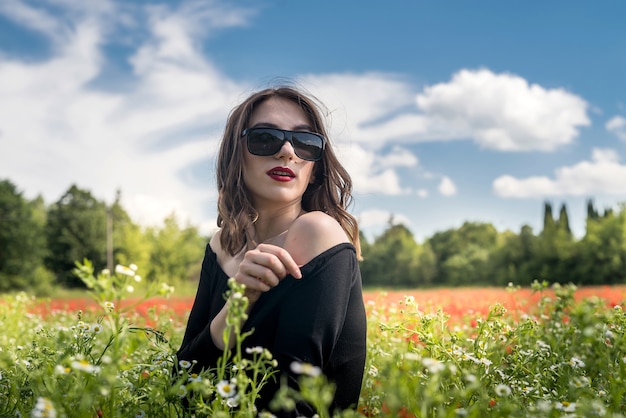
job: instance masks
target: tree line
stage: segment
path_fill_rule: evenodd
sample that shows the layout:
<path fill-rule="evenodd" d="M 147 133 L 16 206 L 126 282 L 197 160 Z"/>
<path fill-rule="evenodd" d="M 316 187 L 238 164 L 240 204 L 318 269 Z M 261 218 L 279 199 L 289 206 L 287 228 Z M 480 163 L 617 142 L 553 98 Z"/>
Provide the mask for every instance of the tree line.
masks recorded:
<path fill-rule="evenodd" d="M 47 293 L 54 285 L 69 288 L 82 286 L 82 282 L 72 274 L 76 261 L 90 260 L 97 271 L 120 264 L 127 265 L 132 263 L 139 266 L 142 277 L 147 280 L 163 280 L 169 283 L 198 277 L 207 239 L 200 234 L 198 228 L 192 225 L 181 225 L 173 214 L 166 218 L 160 227 L 142 227 L 133 222 L 120 203 L 121 197 L 119 191 L 112 206 L 96 198 L 88 191 L 72 185 L 59 200 L 47 206 L 41 197 L 27 200 L 11 181 L 3 179 L 0 183 L 0 293 L 15 290 L 26 290 L 38 293 Z"/>
<path fill-rule="evenodd" d="M 534 280 L 583 285 L 626 283 L 626 206 L 621 205 L 618 211 L 608 209 L 600 213 L 589 199 L 587 206 L 586 231 L 582 238 L 576 240 L 570 229 L 566 205 L 562 205 L 556 217 L 550 202 L 544 202 L 544 219 L 542 231 L 535 234 L 530 226 L 524 225 L 518 233 L 507 231 L 500 232 L 490 223 L 466 222 L 461 226 L 436 233 L 421 243 L 416 242 L 412 233 L 406 226 L 390 222 L 384 232 L 370 241 L 361 234 L 363 257 L 361 271 L 364 285 L 386 287 L 471 286 L 478 285 L 503 286 L 509 283 L 528 285 Z M 76 261 L 89 259 L 96 269 L 111 268 L 117 264 L 138 264 L 145 279 L 173 282 L 198 279 L 204 250 L 209 238 L 201 235 L 197 227 L 190 225 L 181 225 L 174 215 L 168 216 L 160 227 L 143 227 L 135 223 L 121 205 L 120 192 L 111 206 L 97 199 L 88 191 L 72 185 L 57 202 L 47 205 L 40 196 L 28 201 L 10 180 L 1 180 L 0 185 L 0 292 L 23 290 L 45 293 L 53 286 L 74 287 L 83 285 L 72 273 Z"/>
<path fill-rule="evenodd" d="M 571 232 L 566 205 L 562 203 L 557 217 L 553 213 L 552 203 L 544 201 L 544 218 L 542 230 L 536 235 L 529 225 L 523 225 L 518 233 L 510 231 L 498 232 L 491 223 L 466 222 L 460 227 L 436 233 L 421 244 L 416 243 L 411 232 L 405 226 L 392 224 L 370 244 L 364 239 L 363 249 L 364 259 L 360 264 L 364 284 L 372 286 L 420 287 L 429 286 L 472 286 L 477 285 L 504 286 L 510 283 L 525 286 L 536 280 L 552 283 L 573 283 L 579 285 L 597 285 L 626 283 L 626 205 L 621 204 L 618 211 L 607 209 L 600 213 L 590 198 L 587 202 L 586 228 L 584 236 L 577 240 Z"/>

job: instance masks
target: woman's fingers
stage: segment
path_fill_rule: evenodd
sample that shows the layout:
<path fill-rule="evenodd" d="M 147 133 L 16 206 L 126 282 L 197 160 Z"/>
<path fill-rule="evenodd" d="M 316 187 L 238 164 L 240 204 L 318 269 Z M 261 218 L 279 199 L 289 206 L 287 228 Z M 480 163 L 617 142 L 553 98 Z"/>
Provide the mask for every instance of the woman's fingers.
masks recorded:
<path fill-rule="evenodd" d="M 297 279 L 301 278 L 301 273 L 298 266 L 289 253 L 289 252 L 282 248 L 271 244 L 260 244 L 256 249 L 265 254 L 270 254 L 275 257 L 270 257 L 270 262 L 274 268 L 271 269 L 282 279 L 288 274 L 290 274 Z"/>
<path fill-rule="evenodd" d="M 236 277 L 237 281 L 245 285 L 249 288 L 261 291 L 267 291 L 278 284 L 286 275 L 290 274 L 297 278 L 301 278 L 301 273 L 298 266 L 287 251 L 280 247 L 267 244 L 260 244 L 257 248 L 248 251 L 240 265 Z"/>

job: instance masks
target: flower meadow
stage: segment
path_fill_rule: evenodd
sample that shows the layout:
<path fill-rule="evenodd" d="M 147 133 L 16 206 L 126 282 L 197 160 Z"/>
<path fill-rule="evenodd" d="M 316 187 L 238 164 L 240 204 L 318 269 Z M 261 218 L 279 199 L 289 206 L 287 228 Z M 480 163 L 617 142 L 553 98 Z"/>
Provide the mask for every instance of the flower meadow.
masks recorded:
<path fill-rule="evenodd" d="M 492 299 L 487 289 L 451 293 L 446 301 L 437 298 L 450 292 L 445 288 L 423 292 L 365 292 L 368 321 L 368 355 L 360 403 L 354 411 L 328 412 L 333 388 L 316 366 L 298 363 L 291 364 L 292 370 L 301 375 L 300 391 L 285 388 L 278 393 L 272 404 L 288 409 L 301 399 L 314 404 L 320 417 L 626 417 L 626 319 L 623 287 L 596 293 L 570 285 L 552 285 L 536 282 L 528 290 L 511 285 Z M 268 350 L 259 346 L 242 353 L 241 342 L 248 336 L 239 332 L 247 304 L 237 283 L 231 283 L 232 301 L 228 322 L 237 340 L 232 353 L 226 353 L 216 369 L 192 375 L 190 362 L 178 362 L 174 354 L 182 339 L 187 313 L 173 296 L 174 288 L 164 283 L 144 284 L 135 265 L 95 273 L 89 262 L 77 264 L 76 273 L 86 285 L 93 303 L 63 308 L 22 293 L 0 298 L 0 417 L 272 417 L 271 413 L 255 410 L 254 399 L 267 380 L 275 377 L 275 361 Z M 138 288 L 144 296 L 137 298 Z"/>

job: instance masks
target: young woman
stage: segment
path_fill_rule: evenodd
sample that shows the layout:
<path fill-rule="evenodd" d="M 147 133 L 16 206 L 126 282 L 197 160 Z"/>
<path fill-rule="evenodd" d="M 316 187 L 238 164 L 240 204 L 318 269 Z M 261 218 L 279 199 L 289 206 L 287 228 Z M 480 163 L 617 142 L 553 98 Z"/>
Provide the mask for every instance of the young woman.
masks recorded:
<path fill-rule="evenodd" d="M 218 231 L 207 246 L 198 289 L 178 358 L 196 362 L 196 369 L 215 367 L 225 348 L 223 336 L 228 305 L 224 299 L 228 278 L 233 277 L 245 286 L 250 305 L 243 331 L 254 330 L 244 341 L 245 347 L 266 347 L 278 362 L 278 369 L 296 389 L 298 376 L 290 370 L 292 362 L 316 365 L 337 386 L 333 406 L 338 409 L 354 408 L 358 403 L 365 362 L 366 323 L 358 261 L 360 254 L 358 226 L 355 219 L 346 211 L 351 199 L 351 179 L 332 151 L 319 108 L 312 98 L 291 87 L 278 87 L 260 91 L 252 95 L 230 113 L 223 137 L 217 163 L 218 211 Z M 280 383 L 279 378 L 274 384 L 266 385 L 257 405 L 259 412 L 267 408 Z M 310 416 L 316 412 L 308 405 L 298 404 L 293 416 Z"/>

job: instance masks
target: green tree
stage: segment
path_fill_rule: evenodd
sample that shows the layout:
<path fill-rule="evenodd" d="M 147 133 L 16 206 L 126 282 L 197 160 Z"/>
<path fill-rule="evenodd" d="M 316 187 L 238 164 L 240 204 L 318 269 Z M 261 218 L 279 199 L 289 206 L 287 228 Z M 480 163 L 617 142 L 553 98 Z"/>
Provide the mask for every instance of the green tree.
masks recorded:
<path fill-rule="evenodd" d="M 391 286 L 395 287 L 404 286 L 414 286 L 423 283 L 423 278 L 419 277 L 417 268 L 420 252 L 420 247 L 416 242 L 410 230 L 401 224 L 389 226 L 374 242 L 370 247 L 366 258 L 361 264 L 361 271 L 364 284 L 368 285 Z"/>
<path fill-rule="evenodd" d="M 451 229 L 434 234 L 428 241 L 437 258 L 437 269 L 439 273 L 435 281 L 438 284 L 450 284 L 452 280 L 457 280 L 459 276 L 457 272 L 460 266 L 470 264 L 475 268 L 484 269 L 480 282 L 484 282 L 488 273 L 488 266 L 484 261 L 489 258 L 489 253 L 497 246 L 498 232 L 491 223 L 466 222 L 458 229 Z M 458 257 L 453 261 L 448 263 L 449 258 Z M 455 277 L 448 277 L 451 273 Z"/>
<path fill-rule="evenodd" d="M 208 240 L 200 235 L 197 228 L 193 226 L 180 227 L 176 218 L 173 214 L 164 219 L 164 227 L 158 230 L 152 228 L 147 231 L 148 236 L 151 241 L 151 254 L 148 272 L 148 279 L 153 280 L 162 280 L 168 282 L 173 282 L 183 280 L 198 280 L 200 269 L 205 248 Z"/>
<path fill-rule="evenodd" d="M 506 285 L 510 282 L 515 284 L 524 285 L 529 285 L 536 277 L 536 273 L 538 265 L 535 261 L 538 239 L 534 234 L 530 226 L 524 225 L 521 229 L 519 235 L 509 231 L 502 233 L 497 247 L 492 253 L 490 259 L 491 270 L 490 279 L 490 284 L 500 286 Z"/>
<path fill-rule="evenodd" d="M 622 205 L 618 213 L 610 212 L 601 218 L 591 219 L 587 218 L 586 233 L 578 245 L 576 277 L 579 284 L 595 285 L 600 284 L 616 284 L 626 282 L 626 206 Z"/>
<path fill-rule="evenodd" d="M 45 216 L 45 206 L 41 196 L 31 202 L 24 198 L 13 183 L 8 180 L 1 180 L 0 185 L 0 292 L 15 290 L 29 290 L 39 292 L 46 291 L 52 278 L 42 265 L 46 249 L 44 232 Z"/>
<path fill-rule="evenodd" d="M 564 202 L 560 209 L 558 221 L 558 228 L 559 230 L 564 232 L 566 236 L 567 236 L 571 239 L 572 238 L 572 234 L 571 229 L 569 223 L 569 219 L 566 206 Z"/>
<path fill-rule="evenodd" d="M 539 237 L 538 245 L 538 249 L 535 254 L 538 268 L 536 272 L 538 279 L 561 283 L 567 283 L 572 281 L 572 272 L 576 264 L 576 253 L 577 247 L 569 227 L 569 222 L 565 205 L 563 204 L 561 208 L 558 221 L 554 221 L 552 213 L 552 208 L 550 204 L 546 202 L 544 216 L 544 227 Z"/>
<path fill-rule="evenodd" d="M 49 208 L 46 230 L 49 252 L 45 260 L 46 266 L 56 275 L 56 279 L 59 284 L 70 287 L 83 286 L 82 282 L 72 273 L 76 261 L 81 261 L 86 258 L 92 262 L 97 271 L 106 267 L 106 207 L 105 203 L 96 199 L 89 191 L 78 188 L 76 185 L 72 185 L 64 195 Z"/>
<path fill-rule="evenodd" d="M 114 202 L 109 209 L 109 213 L 111 225 L 113 254 L 114 264 L 120 264 L 124 265 L 135 264 L 139 266 L 142 272 L 147 272 L 150 268 L 150 263 L 153 241 L 150 234 L 146 232 L 143 228 L 132 221 L 130 217 L 121 204 L 121 192 L 118 191 Z"/>

